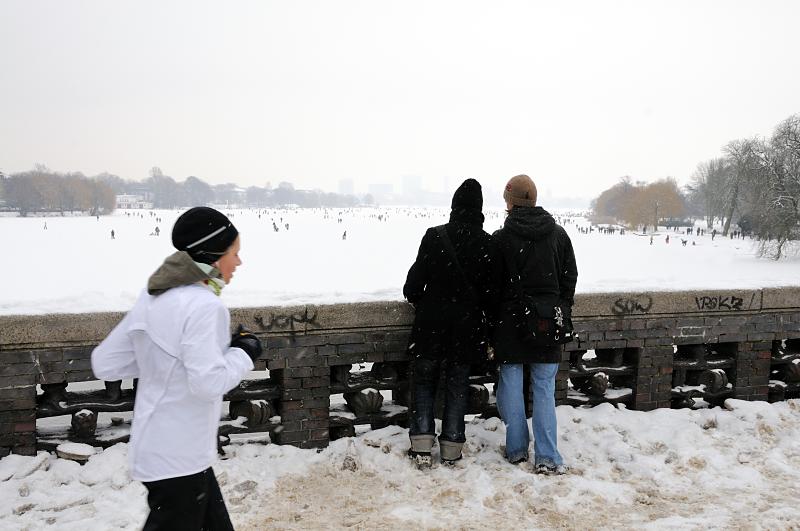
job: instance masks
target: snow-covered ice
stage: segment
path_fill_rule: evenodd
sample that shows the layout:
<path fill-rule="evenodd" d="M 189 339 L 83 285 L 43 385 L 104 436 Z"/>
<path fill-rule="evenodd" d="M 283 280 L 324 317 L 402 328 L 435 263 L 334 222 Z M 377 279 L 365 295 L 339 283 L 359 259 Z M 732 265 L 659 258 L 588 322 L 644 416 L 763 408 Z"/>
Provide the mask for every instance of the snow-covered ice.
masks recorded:
<path fill-rule="evenodd" d="M 229 210 L 242 236 L 242 265 L 222 296 L 230 307 L 389 300 L 402 300 L 402 286 L 426 228 L 447 222 L 448 209 L 387 208 L 271 210 L 260 215 L 257 210 Z M 118 211 L 107 217 L 47 217 L 48 229 L 44 231 L 42 218 L 0 217 L 0 247 L 16 252 L 5 263 L 6 282 L 0 302 L 0 314 L 33 314 L 128 310 L 150 275 L 173 250 L 170 241 L 171 228 L 180 211 L 133 211 Z M 572 222 L 566 226 L 575 247 L 579 272 L 578 293 L 617 291 L 629 292 L 700 289 L 746 289 L 800 284 L 800 258 L 795 255 L 779 262 L 756 257 L 753 241 L 706 236 L 690 237 L 686 247 L 678 239 L 688 237 L 670 231 L 657 235 L 649 246 L 649 234 L 581 234 Z M 502 226 L 503 211 L 487 211 L 486 229 L 489 233 Z M 150 236 L 157 224 L 162 235 Z M 582 218 L 575 218 L 582 226 L 588 223 Z M 667 233 L 671 236 L 670 244 L 665 243 Z M 273 219 L 280 232 L 273 231 Z"/>
<path fill-rule="evenodd" d="M 541 529 L 545 528 L 604 529 L 797 529 L 800 511 L 800 399 L 773 404 L 727 400 L 726 409 L 631 411 L 606 404 L 591 408 L 558 407 L 559 448 L 574 470 L 564 477 L 535 476 L 528 465 L 510 465 L 503 459 L 504 427 L 498 418 L 468 422 L 464 459 L 453 468 L 435 465 L 430 471 L 418 471 L 404 456 L 409 444 L 407 430 L 392 426 L 334 442 L 322 452 L 268 444 L 232 444 L 227 450 L 230 457 L 214 465 L 235 526 L 239 530 L 284 529 Z M 128 478 L 126 444 L 119 444 L 91 457 L 85 466 L 44 453 L 31 457 L 12 455 L 0 460 L 0 529 L 51 529 L 68 530 L 140 529 L 146 515 L 146 489 Z"/>

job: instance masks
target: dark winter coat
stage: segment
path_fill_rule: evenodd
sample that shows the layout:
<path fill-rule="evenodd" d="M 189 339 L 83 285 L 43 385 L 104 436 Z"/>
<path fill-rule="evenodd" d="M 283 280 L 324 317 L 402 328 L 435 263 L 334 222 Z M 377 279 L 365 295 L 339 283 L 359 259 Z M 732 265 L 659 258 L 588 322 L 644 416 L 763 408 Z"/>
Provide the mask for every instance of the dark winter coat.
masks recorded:
<path fill-rule="evenodd" d="M 550 305 L 560 304 L 571 311 L 578 273 L 572 244 L 566 232 L 547 211 L 540 207 L 517 207 L 511 210 L 502 229 L 495 232 L 494 236 L 501 251 L 508 260 L 514 260 L 521 279 L 521 287 L 524 294 L 530 296 L 534 302 Z M 504 282 L 499 307 L 496 311 L 496 322 L 491 335 L 496 358 L 501 363 L 555 363 L 561 361 L 561 347 L 539 348 L 529 346 L 521 341 L 519 327 L 524 324 L 515 288 L 511 284 L 511 274 L 504 261 Z"/>
<path fill-rule="evenodd" d="M 492 237 L 482 230 L 483 214 L 474 210 L 453 210 L 449 222 L 445 227 L 465 275 L 478 298 L 471 297 L 467 286 L 446 250 L 435 228 L 428 229 L 422 240 L 416 260 L 409 270 L 403 290 L 404 295 L 415 307 L 416 313 L 409 348 L 410 354 L 430 359 L 449 359 L 457 362 L 468 363 L 485 360 L 488 341 L 485 317 L 491 318 L 490 312 L 498 306 L 499 291 L 502 281 L 502 258 Z"/>

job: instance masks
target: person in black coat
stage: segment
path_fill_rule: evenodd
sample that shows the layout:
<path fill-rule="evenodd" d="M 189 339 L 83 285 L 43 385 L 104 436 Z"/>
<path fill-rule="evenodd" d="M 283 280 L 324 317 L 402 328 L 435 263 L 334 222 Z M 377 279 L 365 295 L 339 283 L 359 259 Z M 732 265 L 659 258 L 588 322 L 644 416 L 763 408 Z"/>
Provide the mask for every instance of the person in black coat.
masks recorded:
<path fill-rule="evenodd" d="M 517 175 L 509 181 L 503 194 L 509 212 L 503 228 L 495 232 L 494 236 L 504 258 L 505 280 L 492 334 L 492 344 L 499 369 L 497 396 L 498 409 L 506 427 L 506 458 L 513 463 L 527 460 L 530 437 L 526 420 L 523 386 L 523 364 L 529 364 L 532 392 L 535 471 L 541 473 L 565 473 L 567 469 L 557 448 L 557 429 L 554 394 L 556 376 L 561 358 L 561 346 L 536 347 L 524 342 L 520 327 L 527 326 L 517 295 L 518 291 L 512 284 L 512 265 L 517 272 L 522 293 L 536 308 L 551 309 L 559 305 L 570 317 L 578 274 L 575 257 L 570 239 L 566 232 L 547 211 L 536 205 L 537 191 L 534 182 L 527 175 Z"/>
<path fill-rule="evenodd" d="M 457 190 L 452 199 L 450 220 L 443 228 L 457 258 L 457 264 L 436 227 L 428 229 L 422 240 L 416 260 L 409 270 L 403 293 L 416 310 L 409 348 L 413 360 L 414 398 L 409 422 L 411 445 L 409 453 L 421 466 L 430 466 L 434 436 L 434 401 L 438 376 L 444 366 L 445 378 L 445 405 L 442 432 L 439 438 L 440 456 L 443 462 L 452 462 L 461 458 L 461 449 L 465 440 L 464 416 L 467 404 L 470 363 L 486 359 L 488 342 L 487 321 L 491 309 L 496 307 L 502 276 L 501 257 L 492 237 L 483 231 L 482 194 L 480 183 L 473 179 L 466 179 Z"/>

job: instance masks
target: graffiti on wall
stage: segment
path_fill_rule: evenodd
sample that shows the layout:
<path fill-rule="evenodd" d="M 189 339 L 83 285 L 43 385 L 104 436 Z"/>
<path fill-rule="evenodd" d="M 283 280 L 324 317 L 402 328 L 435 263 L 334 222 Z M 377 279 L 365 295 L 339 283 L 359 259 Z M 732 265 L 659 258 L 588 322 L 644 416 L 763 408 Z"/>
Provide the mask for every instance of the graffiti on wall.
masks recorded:
<path fill-rule="evenodd" d="M 702 295 L 693 297 L 693 303 L 697 310 L 702 311 L 738 311 L 752 309 L 757 293 L 753 293 L 748 305 L 745 298 L 734 295 Z M 647 294 L 617 298 L 611 306 L 611 313 L 616 316 L 627 316 L 639 314 L 648 314 L 653 307 L 654 302 L 653 297 Z"/>
<path fill-rule="evenodd" d="M 637 314 L 647 314 L 653 306 L 653 298 L 648 295 L 641 295 L 634 297 L 620 298 L 615 301 L 611 308 L 612 313 L 617 316 L 623 316 Z"/>
<path fill-rule="evenodd" d="M 734 311 L 738 311 L 752 308 L 756 296 L 753 292 L 749 305 L 745 307 L 743 298 L 732 295 L 730 296 L 701 296 L 695 297 L 695 303 L 698 310 L 711 310 Z"/>
<path fill-rule="evenodd" d="M 317 312 L 315 309 L 312 314 L 307 307 L 302 313 L 285 315 L 270 313 L 268 317 L 258 314 L 254 316 L 254 319 L 262 331 L 285 330 L 292 332 L 309 328 L 321 328 L 322 326 L 317 320 Z"/>

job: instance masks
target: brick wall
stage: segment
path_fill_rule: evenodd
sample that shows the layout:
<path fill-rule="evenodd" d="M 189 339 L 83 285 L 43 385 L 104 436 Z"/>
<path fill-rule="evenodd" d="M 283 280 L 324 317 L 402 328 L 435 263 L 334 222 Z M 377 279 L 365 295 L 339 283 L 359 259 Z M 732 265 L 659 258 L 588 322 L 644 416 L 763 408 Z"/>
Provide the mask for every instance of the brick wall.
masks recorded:
<path fill-rule="evenodd" d="M 578 295 L 573 319 L 580 339 L 566 346 L 555 391 L 558 403 L 567 403 L 570 352 L 579 354 L 590 349 L 625 349 L 626 363 L 631 363 L 633 395 L 629 406 L 643 411 L 670 406 L 675 349 L 685 345 L 724 344 L 735 361 L 729 370 L 733 397 L 748 400 L 767 400 L 771 358 L 775 341 L 800 338 L 800 288 L 747 291 Z M 267 368 L 280 389 L 277 409 L 282 421 L 273 438 L 274 442 L 309 448 L 325 447 L 330 439 L 331 370 L 335 367 L 365 362 L 408 363 L 406 348 L 414 311 L 406 303 L 394 302 L 232 310 L 232 324 L 242 323 L 261 335 L 267 349 L 263 360 L 257 361 L 257 368 Z M 35 452 L 36 385 L 91 380 L 90 355 L 92 349 L 123 316 L 114 314 L 0 317 L 0 456 L 9 453 L 31 454 Z"/>
<path fill-rule="evenodd" d="M 24 455 L 35 455 L 36 387 L 38 376 L 34 361 L 37 357 L 35 352 L 29 351 L 0 351 L 0 458 L 12 452 Z"/>

